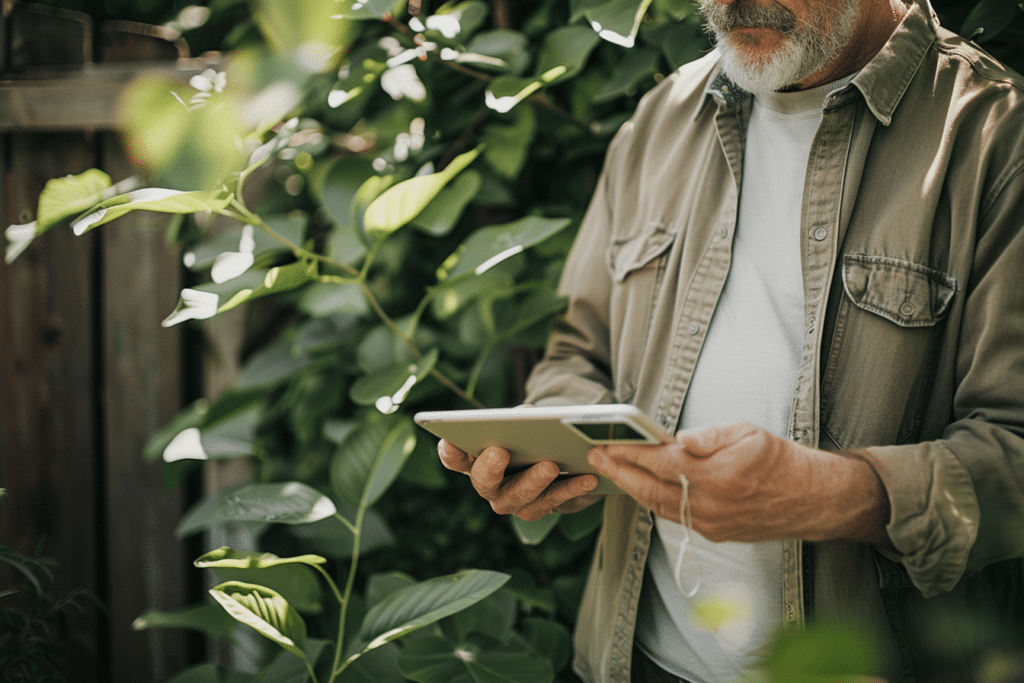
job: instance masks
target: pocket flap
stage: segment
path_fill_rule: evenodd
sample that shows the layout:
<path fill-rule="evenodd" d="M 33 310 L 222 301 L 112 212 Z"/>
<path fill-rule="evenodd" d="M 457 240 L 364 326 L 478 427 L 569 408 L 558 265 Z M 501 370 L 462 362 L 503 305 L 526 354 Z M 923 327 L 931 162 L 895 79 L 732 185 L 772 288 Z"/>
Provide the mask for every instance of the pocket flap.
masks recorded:
<path fill-rule="evenodd" d="M 855 305 L 905 327 L 916 327 L 933 325 L 944 316 L 957 289 L 957 280 L 943 273 L 912 262 L 896 258 L 858 254 L 844 256 L 843 271 L 844 287 L 847 295 Z"/>
<path fill-rule="evenodd" d="M 621 283 L 631 273 L 642 268 L 666 251 L 673 242 L 676 236 L 676 232 L 670 232 L 661 224 L 651 224 L 642 232 L 629 238 L 616 241 L 610 247 L 608 253 L 608 265 L 615 280 Z"/>

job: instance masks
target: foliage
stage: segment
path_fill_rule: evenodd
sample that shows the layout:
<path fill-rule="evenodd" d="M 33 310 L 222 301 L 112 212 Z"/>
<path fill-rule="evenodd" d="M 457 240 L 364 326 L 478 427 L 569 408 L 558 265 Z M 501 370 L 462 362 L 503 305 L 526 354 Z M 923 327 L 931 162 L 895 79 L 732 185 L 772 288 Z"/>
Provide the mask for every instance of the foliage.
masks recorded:
<path fill-rule="evenodd" d="M 61 671 L 64 649 L 61 638 L 62 613 L 68 606 L 75 606 L 80 596 L 89 595 L 78 589 L 60 600 L 52 596 L 54 561 L 36 554 L 31 557 L 0 543 L 0 569 L 5 569 L 17 580 L 8 585 L 0 585 L 0 680 L 10 683 L 59 683 L 65 680 Z M 5 489 L 0 489 L 0 499 L 5 495 Z"/>
<path fill-rule="evenodd" d="M 40 198 L 36 222 L 8 228 L 7 259 L 15 259 L 37 236 L 67 220 L 79 235 L 139 210 L 183 215 L 183 227 L 174 231 L 194 280 L 163 325 L 196 324 L 244 304 L 250 331 L 246 362 L 236 385 L 223 396 L 191 404 L 147 445 L 147 458 L 163 458 L 172 482 L 203 460 L 249 457 L 256 463 L 255 481 L 197 502 L 178 525 L 181 537 L 226 524 L 247 528 L 259 541 L 259 553 L 220 547 L 195 561 L 218 577 L 209 603 L 140 616 L 135 628 L 182 627 L 229 639 L 240 622 L 280 647 L 257 675 L 233 672 L 231 680 L 402 681 L 571 680 L 569 634 L 600 509 L 511 526 L 495 516 L 461 479 L 442 472 L 433 454 L 433 440 L 416 431 L 410 415 L 420 409 L 516 404 L 525 372 L 543 345 L 551 319 L 565 305 L 554 289 L 565 255 L 594 186 L 607 143 L 646 89 L 708 48 L 690 0 L 459 0 L 443 4 L 414 0 L 308 0 L 300 13 L 287 0 L 213 0 L 214 21 L 230 17 L 223 68 L 195 76 L 188 85 L 152 77 L 133 83 L 123 101 L 126 147 L 144 174 L 117 182 L 98 170 L 50 181 Z M 1002 0 L 981 0 L 966 21 L 995 49 L 1019 32 L 1020 12 Z M 181 673 L 175 681 L 218 681 L 227 675 L 211 663 Z M 836 642 L 835 635 L 779 644 L 812 652 Z M 856 657 L 823 674 L 869 673 L 870 663 Z M 787 672 L 784 656 L 768 664 Z"/>

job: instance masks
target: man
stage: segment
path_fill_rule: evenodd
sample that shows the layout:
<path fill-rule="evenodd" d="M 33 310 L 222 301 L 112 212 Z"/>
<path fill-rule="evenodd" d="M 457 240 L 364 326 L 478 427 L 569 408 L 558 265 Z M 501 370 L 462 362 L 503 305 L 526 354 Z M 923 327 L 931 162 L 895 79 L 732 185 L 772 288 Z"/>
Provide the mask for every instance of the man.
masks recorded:
<path fill-rule="evenodd" d="M 576 670 L 585 681 L 682 680 L 704 683 L 747 675 L 758 666 L 777 628 L 817 621 L 858 625 L 882 636 L 880 663 L 888 680 L 929 680 L 946 664 L 927 652 L 929 630 L 955 633 L 968 664 L 977 640 L 971 618 L 1024 621 L 1024 289 L 1017 284 L 1024 258 L 1024 82 L 971 44 L 943 29 L 924 0 L 703 0 L 702 11 L 717 40 L 717 51 L 680 69 L 648 94 L 611 144 L 603 174 L 566 266 L 561 287 L 570 302 L 528 384 L 528 402 L 540 405 L 632 402 L 679 436 L 670 446 L 595 448 L 590 462 L 630 495 L 609 496 L 576 631 Z M 492 448 L 473 458 L 442 441 L 438 450 L 445 467 L 469 474 L 475 488 L 497 512 L 532 519 L 589 505 L 595 476 L 560 479 L 552 462 L 506 478 L 507 452 Z M 724 619 L 700 618 L 715 609 Z"/>

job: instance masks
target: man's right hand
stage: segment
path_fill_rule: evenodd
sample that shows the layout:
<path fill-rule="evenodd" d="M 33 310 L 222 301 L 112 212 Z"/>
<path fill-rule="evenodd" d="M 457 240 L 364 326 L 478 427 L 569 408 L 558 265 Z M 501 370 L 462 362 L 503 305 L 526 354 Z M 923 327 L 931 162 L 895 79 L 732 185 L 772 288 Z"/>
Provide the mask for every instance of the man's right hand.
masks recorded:
<path fill-rule="evenodd" d="M 553 512 L 576 512 L 599 500 L 601 495 L 589 494 L 598 484 L 597 477 L 590 474 L 559 478 L 559 466 L 549 461 L 537 463 L 522 471 L 506 476 L 509 459 L 509 452 L 499 447 L 487 447 L 475 458 L 442 439 L 438 444 L 438 452 L 442 465 L 450 470 L 467 474 L 478 494 L 490 503 L 495 512 L 502 515 L 513 514 L 527 522 L 537 520 Z"/>

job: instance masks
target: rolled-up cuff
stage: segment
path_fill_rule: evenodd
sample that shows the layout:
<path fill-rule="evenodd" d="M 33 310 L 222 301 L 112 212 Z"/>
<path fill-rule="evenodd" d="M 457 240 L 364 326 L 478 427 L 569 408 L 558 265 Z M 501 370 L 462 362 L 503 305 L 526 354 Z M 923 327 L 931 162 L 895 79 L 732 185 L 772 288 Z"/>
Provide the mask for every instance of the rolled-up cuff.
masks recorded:
<path fill-rule="evenodd" d="M 889 499 L 891 511 L 886 529 L 892 544 L 891 548 L 879 547 L 881 553 L 903 564 L 913 583 L 927 598 L 951 589 L 963 577 L 970 551 L 977 537 L 980 514 L 974 487 L 967 471 L 951 451 L 937 442 L 921 444 L 872 448 L 857 452 L 876 472 L 882 481 Z"/>

